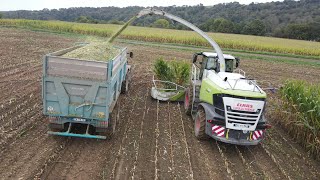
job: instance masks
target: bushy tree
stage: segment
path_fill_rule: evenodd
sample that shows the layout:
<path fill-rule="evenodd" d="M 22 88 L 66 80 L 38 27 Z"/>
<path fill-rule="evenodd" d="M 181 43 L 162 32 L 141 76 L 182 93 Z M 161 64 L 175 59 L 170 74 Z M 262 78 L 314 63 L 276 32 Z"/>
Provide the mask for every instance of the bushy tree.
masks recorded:
<path fill-rule="evenodd" d="M 215 19 L 209 19 L 203 24 L 199 27 L 205 31 L 221 32 L 226 33 L 233 33 L 234 31 L 234 24 L 229 20 L 222 18 L 219 18 Z"/>
<path fill-rule="evenodd" d="M 83 23 L 92 23 L 96 24 L 100 22 L 99 21 L 92 18 L 92 17 L 85 16 L 81 16 L 77 18 L 76 21 L 76 22 Z"/>
<path fill-rule="evenodd" d="M 164 19 L 159 19 L 157 20 L 153 23 L 152 27 L 163 28 L 169 28 L 169 24 L 170 24 L 168 20 Z"/>
<path fill-rule="evenodd" d="M 3 15 L 3 14 L 0 13 L 0 19 L 2 19 Z"/>
<path fill-rule="evenodd" d="M 264 23 L 260 20 L 256 20 L 258 19 L 254 20 L 246 24 L 243 28 L 241 32 L 241 33 L 246 34 L 255 35 L 259 35 L 261 36 L 265 34 L 266 32 L 266 27 Z"/>

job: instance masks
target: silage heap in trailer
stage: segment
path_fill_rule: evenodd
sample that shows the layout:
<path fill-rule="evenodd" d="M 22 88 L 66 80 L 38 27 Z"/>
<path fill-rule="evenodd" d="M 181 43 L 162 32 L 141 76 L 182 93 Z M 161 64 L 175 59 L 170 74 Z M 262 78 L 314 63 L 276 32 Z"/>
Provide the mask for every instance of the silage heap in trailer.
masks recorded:
<path fill-rule="evenodd" d="M 67 54 L 63 54 L 62 57 L 67 57 L 72 58 L 89 60 L 102 61 L 108 61 L 113 59 L 116 55 L 120 53 L 121 50 L 120 49 L 113 46 L 112 45 L 112 44 L 105 42 L 100 42 L 96 41 L 94 42 L 90 42 L 90 43 L 86 45 L 66 53 Z"/>

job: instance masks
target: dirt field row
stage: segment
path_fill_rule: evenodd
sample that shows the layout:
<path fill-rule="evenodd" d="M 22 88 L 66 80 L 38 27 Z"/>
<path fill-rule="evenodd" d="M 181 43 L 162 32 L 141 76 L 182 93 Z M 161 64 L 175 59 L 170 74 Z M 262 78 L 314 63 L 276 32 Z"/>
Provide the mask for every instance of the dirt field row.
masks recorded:
<path fill-rule="evenodd" d="M 179 103 L 159 102 L 152 99 L 150 93 L 152 74 L 152 62 L 160 55 L 166 59 L 190 59 L 192 55 L 184 52 L 138 45 L 127 46 L 136 55 L 130 63 L 134 65 L 133 76 L 129 93 L 120 97 L 112 116 L 117 120 L 115 136 L 107 140 L 98 140 L 60 137 L 47 135 L 47 120 L 42 114 L 41 89 L 41 72 L 42 64 L 41 57 L 46 53 L 70 46 L 76 39 L 56 35 L 4 28 L 0 28 L 0 152 L 0 179 L 320 179 L 320 163 L 311 157 L 280 128 L 276 126 L 276 122 L 282 120 L 272 117 L 272 107 L 268 107 L 268 117 L 274 125 L 263 144 L 253 147 L 249 147 L 230 145 L 211 140 L 205 141 L 198 141 L 193 134 L 193 123 L 190 117 L 184 114 L 183 106 Z M 286 78 L 296 78 L 319 82 L 320 76 L 319 69 L 313 68 L 261 61 L 251 61 L 243 59 L 240 66 L 251 76 L 259 80 L 272 80 L 273 85 L 280 85 Z M 298 72 L 307 72 L 301 75 L 295 76 Z M 271 95 L 269 101 L 276 97 Z"/>

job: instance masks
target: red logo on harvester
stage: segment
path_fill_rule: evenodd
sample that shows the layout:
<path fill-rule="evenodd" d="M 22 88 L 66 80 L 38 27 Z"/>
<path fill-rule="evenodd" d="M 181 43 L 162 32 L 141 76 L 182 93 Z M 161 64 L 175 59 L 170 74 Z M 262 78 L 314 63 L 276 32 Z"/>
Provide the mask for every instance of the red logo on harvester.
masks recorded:
<path fill-rule="evenodd" d="M 238 103 L 237 106 L 239 107 L 252 108 L 253 108 L 253 105 L 251 104 L 246 104 Z"/>
<path fill-rule="evenodd" d="M 235 110 L 245 111 L 249 111 L 254 112 L 255 111 L 252 104 L 240 103 L 236 103 L 238 104 L 234 107 L 232 108 Z"/>

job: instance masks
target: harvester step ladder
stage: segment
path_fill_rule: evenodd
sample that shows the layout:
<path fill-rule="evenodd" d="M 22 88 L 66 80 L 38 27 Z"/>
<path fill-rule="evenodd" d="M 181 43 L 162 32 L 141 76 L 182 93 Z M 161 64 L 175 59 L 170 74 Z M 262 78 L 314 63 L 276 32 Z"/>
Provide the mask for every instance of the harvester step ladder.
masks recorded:
<path fill-rule="evenodd" d="M 200 91 L 200 85 L 197 84 L 197 82 L 196 80 L 195 87 L 195 95 L 194 93 L 195 98 L 192 106 L 192 113 L 196 113 L 198 108 L 198 104 L 200 103 L 200 97 L 199 99 Z"/>

